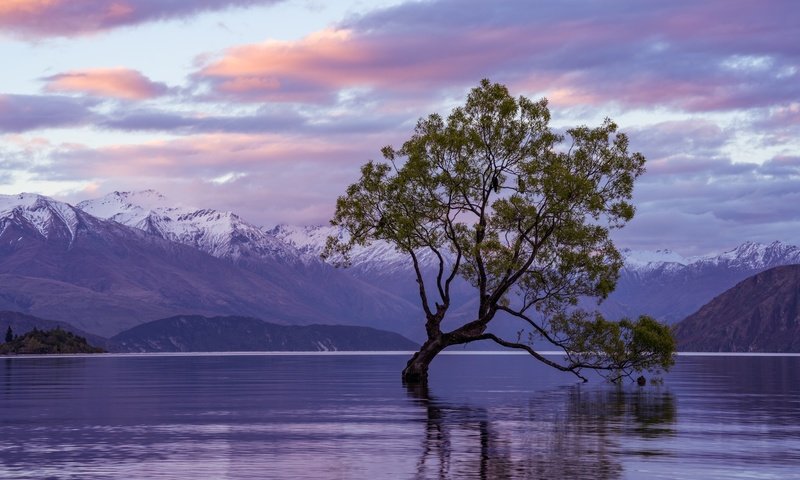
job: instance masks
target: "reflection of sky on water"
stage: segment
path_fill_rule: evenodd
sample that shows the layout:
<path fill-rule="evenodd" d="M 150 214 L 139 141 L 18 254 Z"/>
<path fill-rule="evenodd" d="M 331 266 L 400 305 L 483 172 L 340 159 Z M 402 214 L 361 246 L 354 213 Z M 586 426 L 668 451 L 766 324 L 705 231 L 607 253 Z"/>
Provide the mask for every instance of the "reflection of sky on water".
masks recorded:
<path fill-rule="evenodd" d="M 254 356 L 116 357 L 37 359 L 13 358 L 0 361 L 0 407 L 0 478 L 583 478 L 725 478 L 756 475 L 767 478 L 792 478 L 800 464 L 800 387 L 791 380 L 800 366 L 800 358 L 766 358 L 682 357 L 662 386 L 613 386 L 597 381 L 584 385 L 521 356 L 445 356 L 435 361 L 429 390 L 405 390 L 398 379 L 405 356 Z"/>

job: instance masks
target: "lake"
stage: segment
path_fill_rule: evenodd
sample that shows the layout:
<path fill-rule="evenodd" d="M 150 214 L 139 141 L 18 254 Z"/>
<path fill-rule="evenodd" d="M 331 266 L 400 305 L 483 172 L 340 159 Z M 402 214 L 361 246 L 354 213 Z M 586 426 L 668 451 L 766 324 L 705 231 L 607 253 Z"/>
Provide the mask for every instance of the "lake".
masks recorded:
<path fill-rule="evenodd" d="M 279 479 L 578 478 L 605 479 L 628 478 L 800 478 L 800 356 L 681 356 L 661 385 L 610 385 L 597 378 L 584 385 L 568 374 L 557 372 L 522 354 L 443 354 L 433 363 L 428 391 L 405 389 L 399 374 L 409 354 L 311 354 L 111 355 L 68 357 L 0 358 L 0 479 L 129 479 L 142 478 Z"/>

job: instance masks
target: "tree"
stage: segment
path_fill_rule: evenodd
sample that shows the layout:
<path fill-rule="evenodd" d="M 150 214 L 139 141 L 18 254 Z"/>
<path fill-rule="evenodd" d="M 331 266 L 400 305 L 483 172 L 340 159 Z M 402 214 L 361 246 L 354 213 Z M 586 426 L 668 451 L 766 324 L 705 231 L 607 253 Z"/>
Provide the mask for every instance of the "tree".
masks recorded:
<path fill-rule="evenodd" d="M 9 324 L 9 326 L 6 332 L 5 338 L 5 342 L 7 343 L 13 341 L 14 337 L 13 331 L 11 326 Z"/>
<path fill-rule="evenodd" d="M 609 118 L 596 128 L 581 126 L 567 130 L 565 135 L 552 131 L 546 98 L 539 101 L 512 97 L 505 86 L 484 80 L 468 96 L 465 104 L 453 110 L 446 120 L 436 113 L 419 120 L 412 136 L 398 149 L 388 146 L 381 149 L 386 162 L 367 162 L 361 169 L 361 179 L 338 198 L 331 224 L 342 228 L 349 235 L 329 238 L 323 256 L 344 258 L 353 247 L 382 239 L 407 255 L 414 269 L 428 338 L 402 371 L 405 382 L 426 382 L 430 361 L 446 347 L 482 340 L 525 351 L 543 363 L 586 379 L 581 373 L 583 369 L 596 369 L 613 380 L 645 370 L 671 367 L 675 345 L 669 328 L 644 315 L 636 320 L 608 321 L 599 314 L 578 308 L 578 300 L 585 297 L 605 298 L 614 288 L 623 260 L 610 239 L 610 230 L 623 227 L 635 215 L 631 199 L 635 179 L 644 172 L 645 158 L 639 153 L 628 153 L 628 139 Z M 475 286 L 477 306 L 473 319 L 446 332 L 441 325 L 451 305 L 451 286 L 459 275 Z M 488 328 L 500 314 L 519 321 L 522 329 L 515 339 L 502 338 Z M 534 344 L 543 341 L 564 351 L 563 362 L 541 356 Z M 424 275 L 420 255 L 427 250 L 436 259 L 435 278 Z"/>

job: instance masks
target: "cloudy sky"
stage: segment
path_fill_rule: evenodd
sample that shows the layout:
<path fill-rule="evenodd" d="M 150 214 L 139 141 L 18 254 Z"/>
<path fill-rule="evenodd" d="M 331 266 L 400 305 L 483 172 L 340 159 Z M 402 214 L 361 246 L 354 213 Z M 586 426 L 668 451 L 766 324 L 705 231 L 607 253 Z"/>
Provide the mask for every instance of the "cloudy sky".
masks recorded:
<path fill-rule="evenodd" d="M 440 1 L 358 0 L 4 0 L 0 6 L 0 193 L 37 192 L 72 202 L 120 190 L 156 189 L 181 204 L 231 210 L 258 224 L 323 224 L 331 215 L 336 197 L 358 177 L 358 167 L 387 144 L 400 145 L 419 117 L 435 112 L 448 113 L 482 77 L 506 84 L 515 95 L 549 98 L 555 126 L 595 125 L 608 115 L 631 137 L 632 147 L 648 157 L 648 169 L 636 189 L 637 218 L 617 236 L 620 246 L 641 249 L 670 248 L 688 256 L 723 250 L 747 240 L 800 243 L 800 3 L 793 0 L 690 0 Z"/>

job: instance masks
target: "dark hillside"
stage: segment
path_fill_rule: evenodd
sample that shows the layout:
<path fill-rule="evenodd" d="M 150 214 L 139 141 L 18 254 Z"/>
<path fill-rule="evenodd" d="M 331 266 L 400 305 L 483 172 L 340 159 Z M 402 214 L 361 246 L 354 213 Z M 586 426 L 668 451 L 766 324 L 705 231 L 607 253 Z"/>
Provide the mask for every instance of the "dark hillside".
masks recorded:
<path fill-rule="evenodd" d="M 800 352 L 800 265 L 789 265 L 773 268 L 750 277 L 720 295 L 675 326 L 675 334 L 681 351 L 746 352 Z"/>

